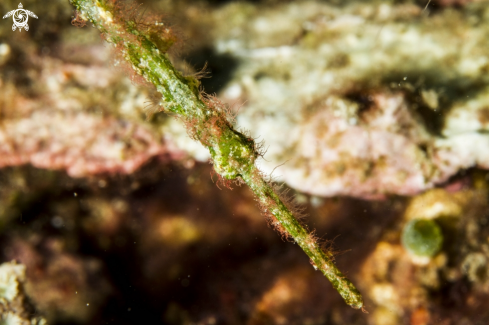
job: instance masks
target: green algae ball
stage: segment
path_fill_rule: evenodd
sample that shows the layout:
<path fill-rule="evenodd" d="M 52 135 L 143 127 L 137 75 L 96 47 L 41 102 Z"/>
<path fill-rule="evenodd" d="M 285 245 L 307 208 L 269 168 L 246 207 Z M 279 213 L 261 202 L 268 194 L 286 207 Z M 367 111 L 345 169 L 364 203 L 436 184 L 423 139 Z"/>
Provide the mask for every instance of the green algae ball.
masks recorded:
<path fill-rule="evenodd" d="M 408 222 L 403 228 L 401 240 L 404 248 L 414 255 L 428 257 L 434 256 L 440 249 L 443 241 L 443 236 L 440 228 L 433 220 L 423 219 L 415 219 Z"/>

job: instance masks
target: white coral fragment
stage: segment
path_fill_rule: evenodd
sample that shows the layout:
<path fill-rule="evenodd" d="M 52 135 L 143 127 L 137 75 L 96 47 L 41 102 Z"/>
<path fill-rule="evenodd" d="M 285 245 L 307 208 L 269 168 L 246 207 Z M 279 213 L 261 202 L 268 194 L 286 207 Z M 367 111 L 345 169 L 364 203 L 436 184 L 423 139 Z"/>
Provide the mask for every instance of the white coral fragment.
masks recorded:
<path fill-rule="evenodd" d="M 5 263 L 0 266 L 0 299 L 5 299 L 10 302 L 12 302 L 19 292 L 18 288 L 19 286 L 19 281 L 25 281 L 25 266 L 21 264 L 9 263 Z"/>

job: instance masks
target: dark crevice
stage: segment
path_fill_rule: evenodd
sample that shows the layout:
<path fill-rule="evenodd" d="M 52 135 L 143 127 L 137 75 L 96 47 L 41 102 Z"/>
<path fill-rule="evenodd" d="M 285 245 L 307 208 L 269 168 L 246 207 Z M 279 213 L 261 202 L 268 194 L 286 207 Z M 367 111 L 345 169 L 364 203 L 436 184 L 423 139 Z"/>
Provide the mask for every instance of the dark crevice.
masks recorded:
<path fill-rule="evenodd" d="M 230 54 L 220 54 L 210 47 L 204 47 L 188 54 L 184 58 L 196 71 L 200 71 L 207 65 L 207 70 L 209 73 L 209 78 L 205 78 L 201 79 L 201 83 L 205 91 L 210 94 L 217 93 L 224 88 L 229 81 L 233 78 L 233 74 L 238 66 L 238 60 Z"/>

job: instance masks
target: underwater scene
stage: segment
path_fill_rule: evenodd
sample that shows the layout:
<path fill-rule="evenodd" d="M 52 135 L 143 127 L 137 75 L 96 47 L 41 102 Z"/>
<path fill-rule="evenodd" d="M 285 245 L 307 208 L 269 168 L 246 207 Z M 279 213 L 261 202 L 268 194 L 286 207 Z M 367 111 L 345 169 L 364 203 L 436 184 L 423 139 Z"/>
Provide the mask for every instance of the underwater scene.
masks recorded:
<path fill-rule="evenodd" d="M 0 1 L 0 277 L 0 325 L 154 324 L 183 325 L 480 325 L 489 323 L 489 0 L 141 0 L 4 0 Z"/>

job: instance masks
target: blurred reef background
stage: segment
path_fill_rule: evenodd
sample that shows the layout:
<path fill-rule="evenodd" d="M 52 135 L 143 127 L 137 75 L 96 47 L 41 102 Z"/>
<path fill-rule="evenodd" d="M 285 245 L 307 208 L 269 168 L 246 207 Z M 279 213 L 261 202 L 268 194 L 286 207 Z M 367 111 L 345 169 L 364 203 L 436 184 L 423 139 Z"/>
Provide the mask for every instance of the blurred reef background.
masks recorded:
<path fill-rule="evenodd" d="M 195 0 L 147 0 L 138 10 L 157 13 L 178 30 L 182 40 L 171 54 L 172 61 L 186 74 L 198 74 L 206 64 L 210 77 L 201 80 L 206 92 L 215 94 L 237 112 L 237 125 L 264 142 L 268 151 L 259 166 L 290 189 L 309 215 L 305 222 L 338 253 L 335 261 L 363 293 L 368 314 L 349 308 L 297 246 L 283 241 L 266 223 L 247 188 L 220 189 L 212 182 L 207 150 L 189 138 L 179 121 L 160 112 L 148 118 L 146 113 L 154 110 L 153 95 L 130 78 L 132 74 L 119 67 L 111 49 L 90 24 L 81 29 L 70 24 L 75 12 L 67 0 L 25 0 L 22 5 L 40 18 L 29 18 L 29 32 L 12 31 L 12 18 L 0 20 L 0 263 L 0 324 L 269 324 L 472 325 L 489 323 L 489 3 L 485 0 L 346 0 L 342 1 L 258 0 L 253 1 Z M 0 16 L 19 6 L 15 0 L 0 1 Z"/>

